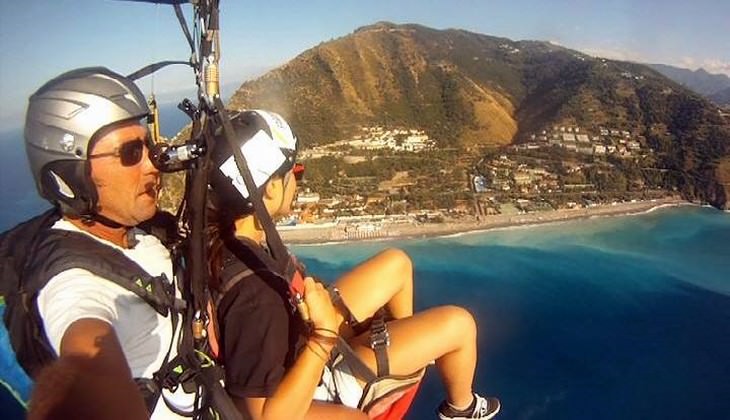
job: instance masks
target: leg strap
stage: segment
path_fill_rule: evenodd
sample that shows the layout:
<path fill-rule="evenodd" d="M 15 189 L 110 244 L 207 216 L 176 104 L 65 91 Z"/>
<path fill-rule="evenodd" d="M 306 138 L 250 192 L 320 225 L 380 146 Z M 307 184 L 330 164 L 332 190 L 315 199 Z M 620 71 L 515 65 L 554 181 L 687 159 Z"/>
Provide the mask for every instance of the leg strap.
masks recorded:
<path fill-rule="evenodd" d="M 345 321 L 350 328 L 354 329 L 358 326 L 359 322 L 355 319 L 352 313 L 343 300 L 341 296 L 340 292 L 338 288 L 334 286 L 329 288 L 329 292 L 331 300 L 336 309 L 345 317 Z"/>
<path fill-rule="evenodd" d="M 390 339 L 385 320 L 385 311 L 382 307 L 374 315 L 371 323 L 370 336 L 370 346 L 373 350 L 376 356 L 377 372 L 377 376 L 381 377 L 389 375 L 389 364 L 387 352 L 387 348 L 390 344 Z"/>
<path fill-rule="evenodd" d="M 370 325 L 370 348 L 375 352 L 377 367 L 377 377 L 381 377 L 389 375 L 389 364 L 387 352 L 387 347 L 391 344 L 386 322 L 386 312 L 384 308 L 380 308 L 372 317 Z M 352 313 L 343 300 L 337 287 L 332 286 L 329 290 L 332 303 L 345 317 L 345 321 L 357 334 L 359 329 L 360 323 L 354 317 Z M 344 352 L 347 358 L 347 352 Z"/>

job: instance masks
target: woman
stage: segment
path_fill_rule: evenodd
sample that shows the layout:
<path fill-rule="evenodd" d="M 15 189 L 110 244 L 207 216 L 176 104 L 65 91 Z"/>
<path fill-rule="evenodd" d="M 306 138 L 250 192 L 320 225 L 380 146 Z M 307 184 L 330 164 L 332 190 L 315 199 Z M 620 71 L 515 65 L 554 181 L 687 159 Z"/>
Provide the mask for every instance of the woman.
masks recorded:
<path fill-rule="evenodd" d="M 225 366 L 227 390 L 239 408 L 255 419 L 304 418 L 365 418 L 362 412 L 354 410 L 362 394 L 364 381 L 352 374 L 347 363 L 325 370 L 337 336 L 343 337 L 363 362 L 374 372 L 377 367 L 376 356 L 370 345 L 368 332 L 357 334 L 354 325 L 370 319 L 379 308 L 385 307 L 393 319 L 387 323 L 390 341 L 387 353 L 391 374 L 408 375 L 418 371 L 434 361 L 445 385 L 447 397 L 437 411 L 441 419 L 491 418 L 500 410 L 498 399 L 481 397 L 471 391 L 476 362 L 476 326 L 472 316 L 462 308 L 451 306 L 433 308 L 414 315 L 412 308 L 412 268 L 410 258 L 401 250 L 389 249 L 371 258 L 337 280 L 330 291 L 310 277 L 305 279 L 304 301 L 309 316 L 308 327 L 289 303 L 286 284 L 268 250 L 264 231 L 249 199 L 248 191 L 241 181 L 226 138 L 218 138 L 211 149 L 210 200 L 214 223 L 210 225 L 211 287 L 218 296 L 217 315 L 222 357 Z M 295 165 L 296 140 L 288 125 L 278 114 L 262 111 L 249 111 L 233 116 L 232 121 L 238 137 L 235 141 L 240 148 L 269 215 L 273 218 L 289 215 L 302 167 Z M 335 383 L 337 395 L 326 395 L 331 381 Z M 321 401 L 337 401 L 343 404 L 330 404 Z"/>

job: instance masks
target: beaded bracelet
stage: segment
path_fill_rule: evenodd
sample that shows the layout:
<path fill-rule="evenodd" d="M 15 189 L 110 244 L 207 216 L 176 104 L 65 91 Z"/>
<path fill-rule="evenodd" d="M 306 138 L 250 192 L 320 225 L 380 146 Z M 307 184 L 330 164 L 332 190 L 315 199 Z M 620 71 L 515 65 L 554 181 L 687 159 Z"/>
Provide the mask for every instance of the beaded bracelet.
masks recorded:
<path fill-rule="evenodd" d="M 317 342 L 317 343 L 326 345 L 333 346 L 337 343 L 337 338 L 335 337 L 330 337 L 317 334 L 313 334 L 309 336 L 310 341 Z"/>
<path fill-rule="evenodd" d="M 321 360 L 326 363 L 329 359 L 330 355 L 330 351 L 326 350 L 322 344 L 316 341 L 307 340 L 306 347 L 311 351 Z M 310 343 L 314 343 L 321 351 L 324 355 L 323 357 L 318 351 L 317 353 L 316 349 L 311 346 Z"/>
<path fill-rule="evenodd" d="M 312 335 L 325 338 L 336 339 L 339 335 L 336 331 L 325 328 L 323 328 L 315 327 L 312 331 L 311 335 Z M 329 335 L 322 334 L 323 331 Z"/>

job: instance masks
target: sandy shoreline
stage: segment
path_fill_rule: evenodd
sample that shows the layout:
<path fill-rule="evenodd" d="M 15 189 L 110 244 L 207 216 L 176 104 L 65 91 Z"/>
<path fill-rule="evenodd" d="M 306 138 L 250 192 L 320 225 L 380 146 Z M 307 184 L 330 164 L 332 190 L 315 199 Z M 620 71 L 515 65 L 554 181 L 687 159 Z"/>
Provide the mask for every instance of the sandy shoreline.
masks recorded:
<path fill-rule="evenodd" d="M 442 223 L 406 224 L 408 223 L 384 224 L 375 230 L 361 231 L 354 231 L 352 226 L 347 228 L 339 226 L 304 228 L 280 231 L 282 237 L 285 242 L 291 244 L 319 244 L 323 243 L 416 238 L 443 236 L 502 228 L 534 225 L 595 217 L 619 216 L 643 213 L 662 207 L 686 205 L 692 204 L 679 198 L 666 198 L 648 201 L 643 201 L 594 206 L 589 208 L 571 209 L 563 209 L 525 214 L 484 216 L 478 221 L 471 217 L 458 220 L 448 220 Z"/>

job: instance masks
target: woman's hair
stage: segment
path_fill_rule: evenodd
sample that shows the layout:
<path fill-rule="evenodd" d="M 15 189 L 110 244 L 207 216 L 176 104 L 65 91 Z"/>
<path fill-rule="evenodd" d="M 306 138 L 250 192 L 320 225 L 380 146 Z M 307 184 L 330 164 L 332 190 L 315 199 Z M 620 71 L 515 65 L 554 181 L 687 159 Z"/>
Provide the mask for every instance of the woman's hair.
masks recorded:
<path fill-rule="evenodd" d="M 235 233 L 234 221 L 230 214 L 221 214 L 215 210 L 208 208 L 208 222 L 206 228 L 206 232 L 208 256 L 209 288 L 215 291 L 219 290 L 221 285 L 221 274 L 223 267 L 223 253 L 225 246 L 226 239 L 234 237 Z"/>

